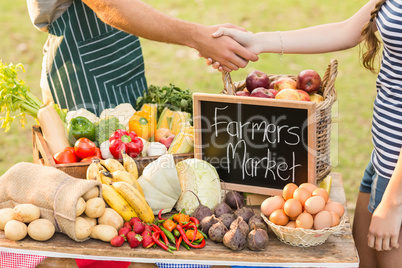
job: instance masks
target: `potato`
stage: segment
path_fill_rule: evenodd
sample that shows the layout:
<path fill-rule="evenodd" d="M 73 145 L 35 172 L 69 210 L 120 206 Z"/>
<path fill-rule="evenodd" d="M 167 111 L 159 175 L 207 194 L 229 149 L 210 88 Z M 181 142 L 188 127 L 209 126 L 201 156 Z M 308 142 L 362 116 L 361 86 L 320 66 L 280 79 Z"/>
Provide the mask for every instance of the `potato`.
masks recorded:
<path fill-rule="evenodd" d="M 88 221 L 81 217 L 77 217 L 76 219 L 75 228 L 76 238 L 80 240 L 88 238 L 91 234 L 93 228 Z"/>
<path fill-rule="evenodd" d="M 81 197 L 80 197 L 77 202 L 76 209 L 76 217 L 80 216 L 84 212 L 86 208 L 86 204 L 85 200 Z"/>
<path fill-rule="evenodd" d="M 112 239 L 113 238 L 118 235 L 118 231 L 113 227 L 109 225 L 99 224 L 101 225 L 97 225 L 94 227 L 93 228 L 90 237 L 96 239 L 101 240 L 105 242 L 110 242 Z"/>
<path fill-rule="evenodd" d="M 93 228 L 96 224 L 97 226 L 97 219 L 95 218 L 91 218 L 84 214 L 79 217 L 81 217 L 88 221 Z"/>
<path fill-rule="evenodd" d="M 118 230 L 123 226 L 124 222 L 124 220 L 114 209 L 110 208 L 106 208 L 104 214 L 98 218 L 98 223 L 112 226 Z"/>
<path fill-rule="evenodd" d="M 11 220 L 13 220 L 13 209 L 11 208 L 2 208 L 4 209 L 0 209 L 0 230 L 4 230 L 4 228 L 7 222 Z"/>
<path fill-rule="evenodd" d="M 20 205 L 16 205 L 13 209 L 13 217 L 14 219 L 25 223 L 29 223 L 35 220 L 40 218 L 40 208 L 32 204 L 18 204 Z"/>
<path fill-rule="evenodd" d="M 7 222 L 4 228 L 5 236 L 7 238 L 11 240 L 16 241 L 21 240 L 26 237 L 27 233 L 27 228 L 26 224 L 20 221 L 15 220 L 11 220 Z"/>
<path fill-rule="evenodd" d="M 54 235 L 55 231 L 55 227 L 52 222 L 46 219 L 39 219 L 32 221 L 28 226 L 28 235 L 33 239 L 39 241 L 45 241 L 49 239 Z"/>
<path fill-rule="evenodd" d="M 97 218 L 103 215 L 105 211 L 106 206 L 105 202 L 102 198 L 98 197 L 94 198 L 92 198 L 87 201 L 86 206 L 85 213 L 88 217 L 93 218 Z"/>
<path fill-rule="evenodd" d="M 86 192 L 82 197 L 85 201 L 90 200 L 88 199 L 99 197 L 99 188 L 97 187 L 93 187 L 93 188 Z"/>

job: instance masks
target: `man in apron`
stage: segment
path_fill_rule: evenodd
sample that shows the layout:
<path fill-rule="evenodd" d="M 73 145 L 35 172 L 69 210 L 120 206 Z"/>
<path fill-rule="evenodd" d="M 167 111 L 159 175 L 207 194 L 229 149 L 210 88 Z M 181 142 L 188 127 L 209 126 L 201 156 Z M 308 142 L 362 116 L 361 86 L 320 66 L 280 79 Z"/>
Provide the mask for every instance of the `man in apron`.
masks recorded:
<path fill-rule="evenodd" d="M 60 107 L 73 111 L 84 108 L 98 115 L 106 108 L 112 108 L 121 103 L 130 103 L 134 105 L 136 98 L 142 95 L 147 86 L 144 71 L 144 61 L 138 36 L 157 41 L 188 46 L 197 49 L 201 56 L 219 61 L 228 72 L 246 66 L 249 60 L 256 61 L 258 57 L 241 46 L 230 38 L 215 39 L 210 36 L 220 26 L 213 26 L 209 27 L 173 18 L 159 12 L 141 1 L 133 0 L 118 0 L 114 1 L 98 0 L 27 0 L 29 14 L 34 25 L 41 31 L 48 31 L 49 35 L 45 46 L 41 82 L 44 103 L 56 102 Z"/>

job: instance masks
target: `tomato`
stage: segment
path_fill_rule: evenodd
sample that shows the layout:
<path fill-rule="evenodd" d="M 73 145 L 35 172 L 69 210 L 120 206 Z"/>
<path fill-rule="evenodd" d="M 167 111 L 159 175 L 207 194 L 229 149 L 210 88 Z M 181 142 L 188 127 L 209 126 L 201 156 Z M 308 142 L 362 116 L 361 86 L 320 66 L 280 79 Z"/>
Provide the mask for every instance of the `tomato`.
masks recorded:
<path fill-rule="evenodd" d="M 81 158 L 84 158 L 95 155 L 95 151 L 96 147 L 95 143 L 90 140 L 86 138 L 79 138 L 74 145 L 74 150 L 76 155 Z"/>
<path fill-rule="evenodd" d="M 102 156 L 100 148 L 96 147 L 95 150 L 95 154 L 94 154 L 97 158 L 102 159 Z"/>
<path fill-rule="evenodd" d="M 56 163 L 56 164 L 60 164 L 73 163 L 77 162 L 77 158 L 74 152 L 70 149 L 67 149 L 72 147 L 67 147 L 67 148 L 61 151 L 56 153 L 53 158 Z"/>
<path fill-rule="evenodd" d="M 80 163 L 81 162 L 92 162 L 92 159 L 99 159 L 99 157 L 95 155 L 92 156 L 91 156 L 81 159 Z"/>

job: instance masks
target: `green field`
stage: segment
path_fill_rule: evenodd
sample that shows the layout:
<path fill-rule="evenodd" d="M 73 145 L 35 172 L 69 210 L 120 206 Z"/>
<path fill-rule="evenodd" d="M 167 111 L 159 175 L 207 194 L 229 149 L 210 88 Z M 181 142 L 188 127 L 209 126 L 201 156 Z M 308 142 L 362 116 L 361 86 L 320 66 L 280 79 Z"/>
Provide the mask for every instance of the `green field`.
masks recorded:
<path fill-rule="evenodd" d="M 282 61 L 277 54 L 260 55 L 260 61 L 250 64 L 244 69 L 232 73 L 232 79 L 236 81 L 243 80 L 250 71 L 258 69 L 270 74 L 296 74 L 301 70 L 309 68 L 318 70 L 322 75 L 333 57 L 339 61 L 339 71 L 336 82 L 338 100 L 333 107 L 333 120 L 331 146 L 331 159 L 334 171 L 342 173 L 349 209 L 352 214 L 361 176 L 369 158 L 372 149 L 370 129 L 371 125 L 372 105 L 375 95 L 375 76 L 361 67 L 358 47 L 351 50 L 333 53 L 310 55 L 284 55 Z M 250 4 L 246 1 L 219 1 L 203 0 L 191 1 L 177 0 L 165 1 L 149 0 L 148 3 L 166 14 L 208 25 L 230 22 L 244 27 L 250 31 L 282 31 L 342 20 L 347 18 L 367 2 L 363 0 L 340 1 L 298 0 L 271 0 Z M 182 88 L 188 88 L 193 92 L 202 92 L 219 93 L 223 86 L 220 73 L 206 66 L 203 59 L 198 58 L 198 52 L 188 48 L 142 40 L 148 83 L 161 86 L 173 83 Z M 20 75 L 30 87 L 32 92 L 40 98 L 39 82 L 42 54 L 42 48 L 47 35 L 36 30 L 30 22 L 25 1 L 0 1 L 0 57 L 4 62 L 21 63 L 25 66 L 26 73 Z M 36 122 L 30 119 L 27 127 L 22 130 L 16 121 L 11 131 L 7 133 L 0 129 L 0 175 L 15 163 L 23 161 L 32 162 L 31 126 Z"/>

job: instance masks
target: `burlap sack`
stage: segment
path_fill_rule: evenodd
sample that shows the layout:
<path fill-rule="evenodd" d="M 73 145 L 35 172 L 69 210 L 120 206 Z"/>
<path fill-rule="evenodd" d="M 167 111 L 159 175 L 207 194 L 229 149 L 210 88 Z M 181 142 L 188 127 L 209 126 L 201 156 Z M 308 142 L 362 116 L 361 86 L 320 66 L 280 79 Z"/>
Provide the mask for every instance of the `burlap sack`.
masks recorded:
<path fill-rule="evenodd" d="M 53 167 L 42 166 L 37 164 L 21 162 L 16 164 L 0 177 L 0 208 L 12 208 L 19 204 L 33 204 L 37 206 L 41 209 L 41 217 L 49 220 L 54 223 L 57 232 L 64 233 L 77 242 L 85 241 L 87 239 L 81 240 L 77 239 L 75 233 L 76 209 L 77 201 L 81 196 L 94 187 L 98 187 L 101 194 L 101 183 L 96 181 L 92 181 L 74 178 L 63 172 Z"/>

